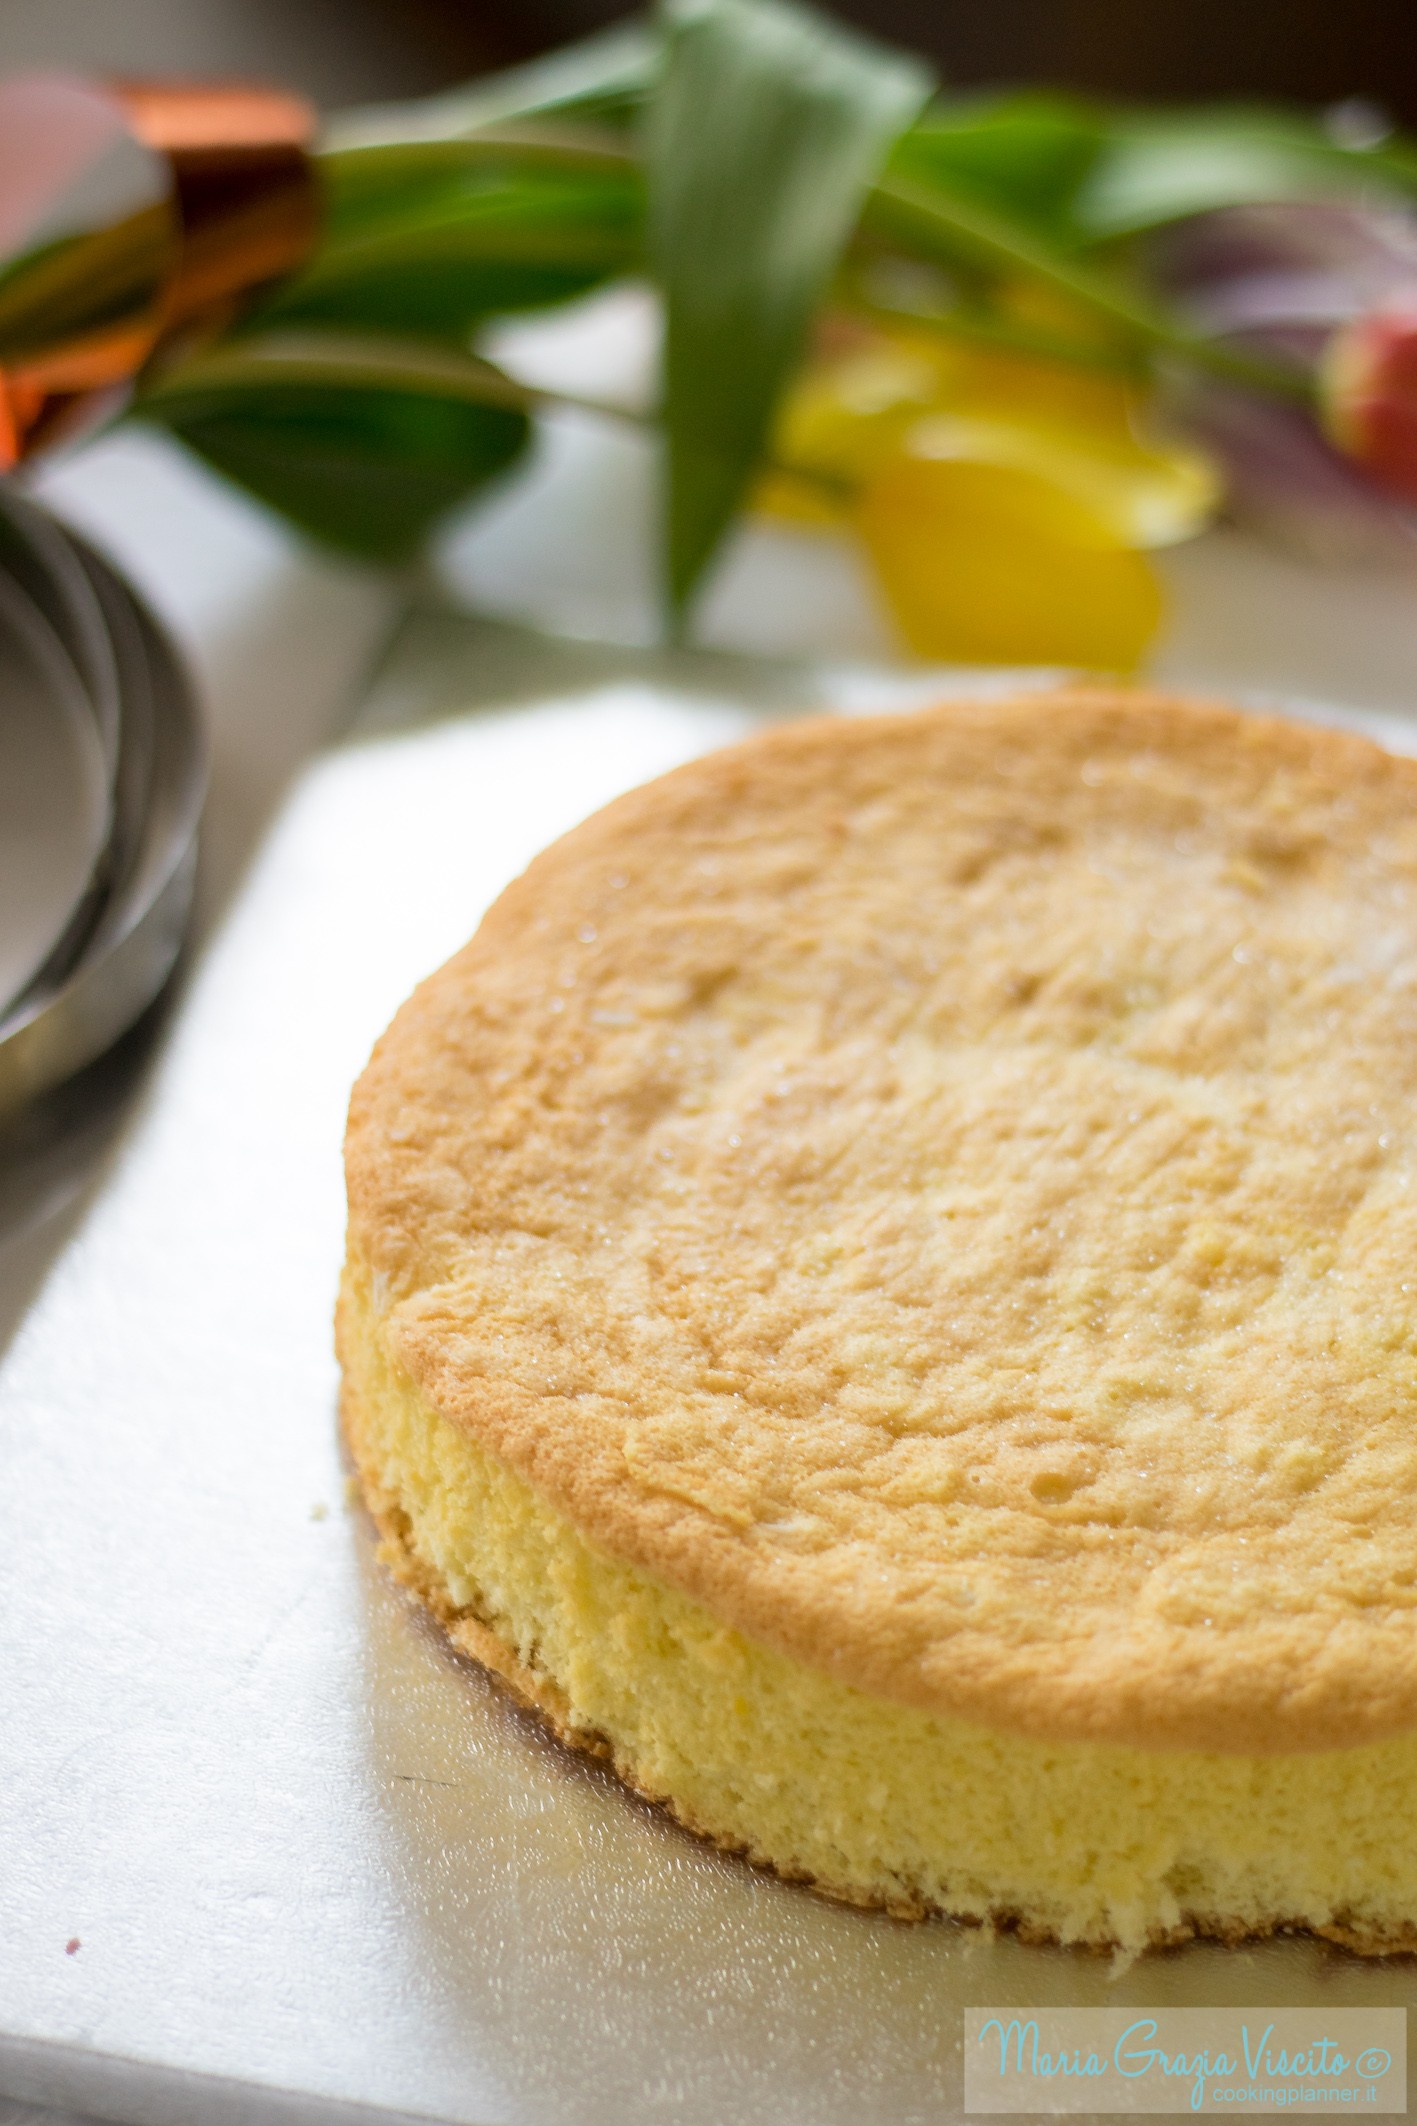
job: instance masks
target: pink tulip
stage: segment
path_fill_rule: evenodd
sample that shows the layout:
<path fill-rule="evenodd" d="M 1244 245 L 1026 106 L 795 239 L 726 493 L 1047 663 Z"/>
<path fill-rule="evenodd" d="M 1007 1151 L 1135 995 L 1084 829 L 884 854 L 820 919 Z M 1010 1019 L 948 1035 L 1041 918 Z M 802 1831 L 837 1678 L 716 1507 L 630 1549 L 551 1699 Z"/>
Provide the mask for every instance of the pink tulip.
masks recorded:
<path fill-rule="evenodd" d="M 1408 500 L 1417 500 L 1417 285 L 1392 293 L 1370 311 L 1341 328 L 1330 341 L 1320 375 L 1322 413 L 1327 431 L 1339 448 L 1380 486 Z"/>

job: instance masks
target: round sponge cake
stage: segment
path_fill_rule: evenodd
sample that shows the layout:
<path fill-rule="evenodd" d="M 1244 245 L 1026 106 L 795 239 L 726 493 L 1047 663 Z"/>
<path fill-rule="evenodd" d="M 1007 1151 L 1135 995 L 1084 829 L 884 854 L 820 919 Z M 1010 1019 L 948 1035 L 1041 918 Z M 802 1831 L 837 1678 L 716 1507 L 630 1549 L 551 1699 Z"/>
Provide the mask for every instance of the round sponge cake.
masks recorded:
<path fill-rule="evenodd" d="M 543 854 L 393 1022 L 354 1093 L 347 1150 L 351 1228 L 340 1327 L 348 1439 L 390 1557 L 469 1651 L 691 1827 L 840 1897 L 1012 1922 L 1039 1936 L 1121 1945 L 1301 1925 L 1371 1950 L 1417 1945 L 1417 766 L 1334 732 L 1119 689 L 946 707 L 911 716 L 795 723 L 686 767 L 616 802 Z"/>

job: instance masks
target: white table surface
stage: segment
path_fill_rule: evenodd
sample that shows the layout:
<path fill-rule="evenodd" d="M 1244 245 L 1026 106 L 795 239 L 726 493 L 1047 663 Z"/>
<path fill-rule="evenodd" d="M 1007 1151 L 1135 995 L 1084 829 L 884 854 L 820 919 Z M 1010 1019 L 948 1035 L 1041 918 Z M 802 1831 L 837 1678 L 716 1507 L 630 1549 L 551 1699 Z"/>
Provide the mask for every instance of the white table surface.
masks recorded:
<path fill-rule="evenodd" d="M 149 438 L 108 442 L 47 478 L 50 497 L 110 545 L 187 645 L 201 674 L 217 742 L 200 955 L 156 1070 L 86 1196 L 0 1248 L 0 1300 L 17 1330 L 0 1364 L 0 1444 L 19 1517 L 1 1556 L 0 2092 L 146 2123 L 418 2117 L 525 2126 L 954 2117 L 954 2009 L 962 1998 L 1204 2000 L 1243 1982 L 1251 1998 L 1404 2002 L 1412 1977 L 1297 1947 L 1156 1959 L 1110 1985 L 1106 1966 L 831 1909 L 707 1853 L 558 1749 L 441 1650 L 376 1567 L 361 1514 L 347 1508 L 333 1422 L 327 1312 L 340 1250 L 339 1128 L 349 1080 L 401 994 L 465 935 L 496 888 L 546 839 L 625 785 L 815 697 L 863 708 L 922 688 L 881 661 L 888 645 L 861 578 L 832 548 L 755 529 L 730 554 L 705 622 L 724 654 L 681 661 L 432 616 L 407 627 L 352 741 L 317 754 L 346 718 L 396 606 L 388 584 L 312 558 Z M 1158 675 L 1285 700 L 1326 698 L 1395 743 L 1416 743 L 1417 584 L 1318 569 L 1220 532 L 1168 558 L 1176 609 Z M 642 446 L 568 421 L 531 478 L 452 544 L 449 576 L 501 614 L 643 640 L 651 625 Z M 832 670 L 791 661 L 809 646 Z"/>
<path fill-rule="evenodd" d="M 273 521 L 209 479 L 163 439 L 133 432 L 107 439 L 39 477 L 39 493 L 114 555 L 164 619 L 197 676 L 212 744 L 212 787 L 205 822 L 196 933 L 200 939 L 218 920 L 297 765 L 345 720 L 399 606 L 393 586 L 303 550 Z M 0 1350 L 6 1345 L 50 1265 L 87 1209 L 87 1189 L 73 1195 L 71 1181 L 85 1181 L 93 1163 L 86 1160 L 75 1175 L 62 1176 L 57 1210 L 16 1230 L 0 1219 Z M 71 2126 L 72 2114 L 31 2107 L 0 2094 L 0 2126 Z"/>
<path fill-rule="evenodd" d="M 152 439 L 124 438 L 45 482 L 82 525 L 112 547 L 147 591 L 200 670 L 217 750 L 205 863 L 204 913 L 208 921 L 235 879 L 290 766 L 342 714 L 362 661 L 383 630 L 390 597 L 295 554 L 280 533 L 202 479 Z M 0 17 L 0 68 L 67 66 L 124 72 L 266 75 L 302 88 L 327 104 L 422 92 L 438 85 L 437 71 L 399 39 L 386 12 L 345 0 L 293 8 L 269 0 L 39 0 L 10 0 Z M 73 1218 L 62 1210 L 16 1245 L 0 1237 L 0 1346 L 5 1342 Z M 69 2126 L 69 2118 L 0 2098 L 0 2126 Z M 307 629 L 296 617 L 303 609 L 315 622 Z"/>

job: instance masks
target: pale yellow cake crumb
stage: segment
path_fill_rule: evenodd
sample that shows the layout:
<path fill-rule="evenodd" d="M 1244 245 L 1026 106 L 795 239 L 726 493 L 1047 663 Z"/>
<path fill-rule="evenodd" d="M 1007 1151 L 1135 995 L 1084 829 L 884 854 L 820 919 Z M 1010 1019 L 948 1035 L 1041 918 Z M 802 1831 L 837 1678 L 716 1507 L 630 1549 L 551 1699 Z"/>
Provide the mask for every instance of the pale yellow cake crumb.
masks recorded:
<path fill-rule="evenodd" d="M 389 1562 L 438 1610 L 456 1643 L 494 1666 L 574 1744 L 607 1750 L 623 1778 L 700 1833 L 837 1896 L 918 1917 L 930 1909 L 977 1921 L 1002 1920 L 1063 1942 L 1134 1949 L 1199 1933 L 1231 1937 L 1298 1925 L 1377 1953 L 1417 1945 L 1417 1736 L 1346 1751 L 1259 1757 L 1133 1750 L 1114 1745 L 1038 1743 L 874 1698 L 746 1639 L 694 1602 L 597 1549 L 496 1457 L 438 1414 L 386 1356 L 364 1278 L 349 1276 L 341 1306 L 347 1431 L 370 1502 L 387 1531 Z"/>

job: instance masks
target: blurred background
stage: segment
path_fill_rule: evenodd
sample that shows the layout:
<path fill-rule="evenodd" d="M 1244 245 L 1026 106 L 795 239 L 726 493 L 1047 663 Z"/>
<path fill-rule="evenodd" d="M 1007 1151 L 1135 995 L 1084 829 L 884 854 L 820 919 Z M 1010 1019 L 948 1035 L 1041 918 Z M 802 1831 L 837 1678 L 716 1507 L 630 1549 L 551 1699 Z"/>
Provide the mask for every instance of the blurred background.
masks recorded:
<path fill-rule="evenodd" d="M 1323 103 L 1357 96 L 1380 104 L 1400 121 L 1417 126 L 1417 9 L 1399 0 L 1140 0 L 837 0 L 835 13 L 931 54 L 946 79 L 958 84 L 1039 81 L 1147 98 L 1250 94 Z M 98 0 L 0 0 L 0 67 L 56 62 L 161 75 L 213 71 L 273 74 L 327 105 L 417 93 L 529 56 L 633 11 L 620 0 Z"/>

